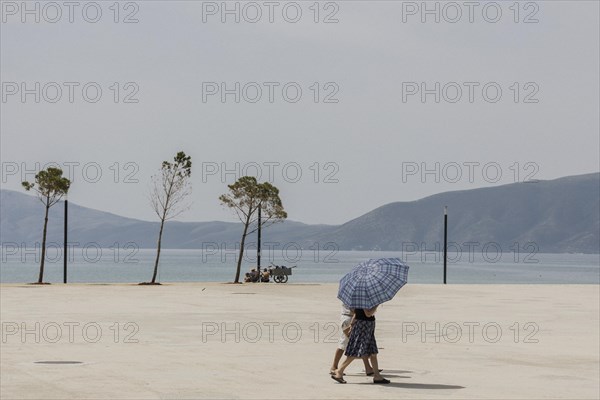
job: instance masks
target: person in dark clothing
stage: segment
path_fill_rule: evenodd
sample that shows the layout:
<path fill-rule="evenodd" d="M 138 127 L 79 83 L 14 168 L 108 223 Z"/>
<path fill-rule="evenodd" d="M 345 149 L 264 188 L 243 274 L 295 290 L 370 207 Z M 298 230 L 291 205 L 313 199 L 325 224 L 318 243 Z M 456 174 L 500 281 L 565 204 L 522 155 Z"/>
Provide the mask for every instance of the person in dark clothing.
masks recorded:
<path fill-rule="evenodd" d="M 354 310 L 350 309 L 346 305 L 342 304 L 341 322 L 340 325 L 341 329 L 340 338 L 338 343 L 338 347 L 335 352 L 333 363 L 330 369 L 330 375 L 334 375 L 339 366 L 339 362 L 344 354 L 348 344 L 352 322 L 354 315 Z M 373 370 L 369 362 L 368 357 L 363 357 L 366 375 L 370 376 L 374 374 Z"/>
<path fill-rule="evenodd" d="M 343 378 L 344 371 L 352 361 L 358 358 L 369 357 L 373 369 L 374 375 L 373 383 L 378 384 L 386 384 L 391 382 L 382 377 L 379 370 L 377 356 L 378 352 L 377 345 L 374 333 L 375 329 L 375 319 L 374 315 L 377 309 L 377 306 L 373 308 L 365 310 L 361 309 L 355 309 L 355 313 L 351 325 L 349 341 L 345 352 L 346 358 L 332 376 L 333 379 L 340 383 L 347 383 Z"/>

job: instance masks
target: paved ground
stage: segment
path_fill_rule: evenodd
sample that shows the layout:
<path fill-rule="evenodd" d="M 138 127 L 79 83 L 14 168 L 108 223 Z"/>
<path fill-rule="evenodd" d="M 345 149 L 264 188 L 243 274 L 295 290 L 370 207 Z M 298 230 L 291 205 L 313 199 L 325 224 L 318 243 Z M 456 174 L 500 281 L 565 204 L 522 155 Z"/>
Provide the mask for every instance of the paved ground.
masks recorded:
<path fill-rule="evenodd" d="M 377 313 L 377 332 L 381 366 L 393 384 L 376 387 L 362 372 L 360 362 L 349 367 L 346 386 L 335 383 L 328 374 L 338 334 L 339 303 L 336 299 L 337 285 L 193 283 L 145 287 L 133 285 L 2 285 L 0 289 L 2 333 L 0 360 L 0 398 L 5 399 L 121 399 L 230 398 L 341 398 L 463 399 L 534 398 L 596 399 L 600 398 L 599 287 L 595 285 L 407 285 L 392 302 L 386 303 Z M 45 364 L 40 362 L 81 362 L 77 364 Z"/>

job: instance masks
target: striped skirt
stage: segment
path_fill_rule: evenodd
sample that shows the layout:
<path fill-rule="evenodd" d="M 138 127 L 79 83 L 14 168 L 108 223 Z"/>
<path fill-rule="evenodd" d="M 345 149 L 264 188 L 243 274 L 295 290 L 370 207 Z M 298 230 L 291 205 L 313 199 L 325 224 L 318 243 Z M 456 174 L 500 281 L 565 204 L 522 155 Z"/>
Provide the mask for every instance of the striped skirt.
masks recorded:
<path fill-rule="evenodd" d="M 374 334 L 375 328 L 375 321 L 355 320 L 355 324 L 352 328 L 349 339 L 348 344 L 346 348 L 345 355 L 351 357 L 362 357 L 378 353 L 377 345 Z"/>

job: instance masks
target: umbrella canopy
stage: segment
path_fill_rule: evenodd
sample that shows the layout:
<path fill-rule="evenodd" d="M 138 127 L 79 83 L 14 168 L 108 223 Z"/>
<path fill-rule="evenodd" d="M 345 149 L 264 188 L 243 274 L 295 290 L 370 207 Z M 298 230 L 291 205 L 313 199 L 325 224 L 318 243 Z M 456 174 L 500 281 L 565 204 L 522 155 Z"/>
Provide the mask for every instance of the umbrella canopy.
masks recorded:
<path fill-rule="evenodd" d="M 358 265 L 341 279 L 338 294 L 338 298 L 346 305 L 351 308 L 369 309 L 392 299 L 395 295 L 407 282 L 407 278 L 409 266 L 407 265 L 398 258 L 382 258 L 378 259 L 371 259 Z"/>

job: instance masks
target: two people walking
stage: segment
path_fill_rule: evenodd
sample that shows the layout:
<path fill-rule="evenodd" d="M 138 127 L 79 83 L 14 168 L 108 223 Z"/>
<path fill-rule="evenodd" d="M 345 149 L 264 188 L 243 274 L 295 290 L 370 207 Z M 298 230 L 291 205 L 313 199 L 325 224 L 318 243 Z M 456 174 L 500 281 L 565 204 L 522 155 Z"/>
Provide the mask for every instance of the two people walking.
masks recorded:
<path fill-rule="evenodd" d="M 348 327 L 346 322 L 350 314 L 344 311 L 342 317 L 342 335 L 347 336 L 347 345 L 345 336 L 340 338 L 340 345 L 335 355 L 334 362 L 330 371 L 332 379 L 339 383 L 345 384 L 344 372 L 350 363 L 359 358 L 363 359 L 366 375 L 373 375 L 373 384 L 387 384 L 391 382 L 381 376 L 377 358 L 378 350 L 375 335 L 375 314 L 379 305 L 392 299 L 400 289 L 406 284 L 409 266 L 398 258 L 380 258 L 365 261 L 355 267 L 341 279 L 337 296 L 347 308 L 352 309 L 352 316 Z M 341 353 L 345 350 L 346 359 L 340 364 Z"/>
<path fill-rule="evenodd" d="M 346 382 L 343 377 L 345 369 L 355 360 L 359 358 L 363 360 L 365 368 L 365 372 L 367 376 L 373 376 L 373 384 L 387 384 L 391 382 L 381 376 L 377 358 L 378 350 L 374 333 L 375 329 L 375 314 L 378 306 L 368 309 L 356 309 L 352 310 L 343 304 L 342 310 L 341 323 L 341 331 L 339 343 L 330 372 L 331 378 L 339 383 L 345 384 Z M 343 353 L 347 358 L 339 365 Z"/>

